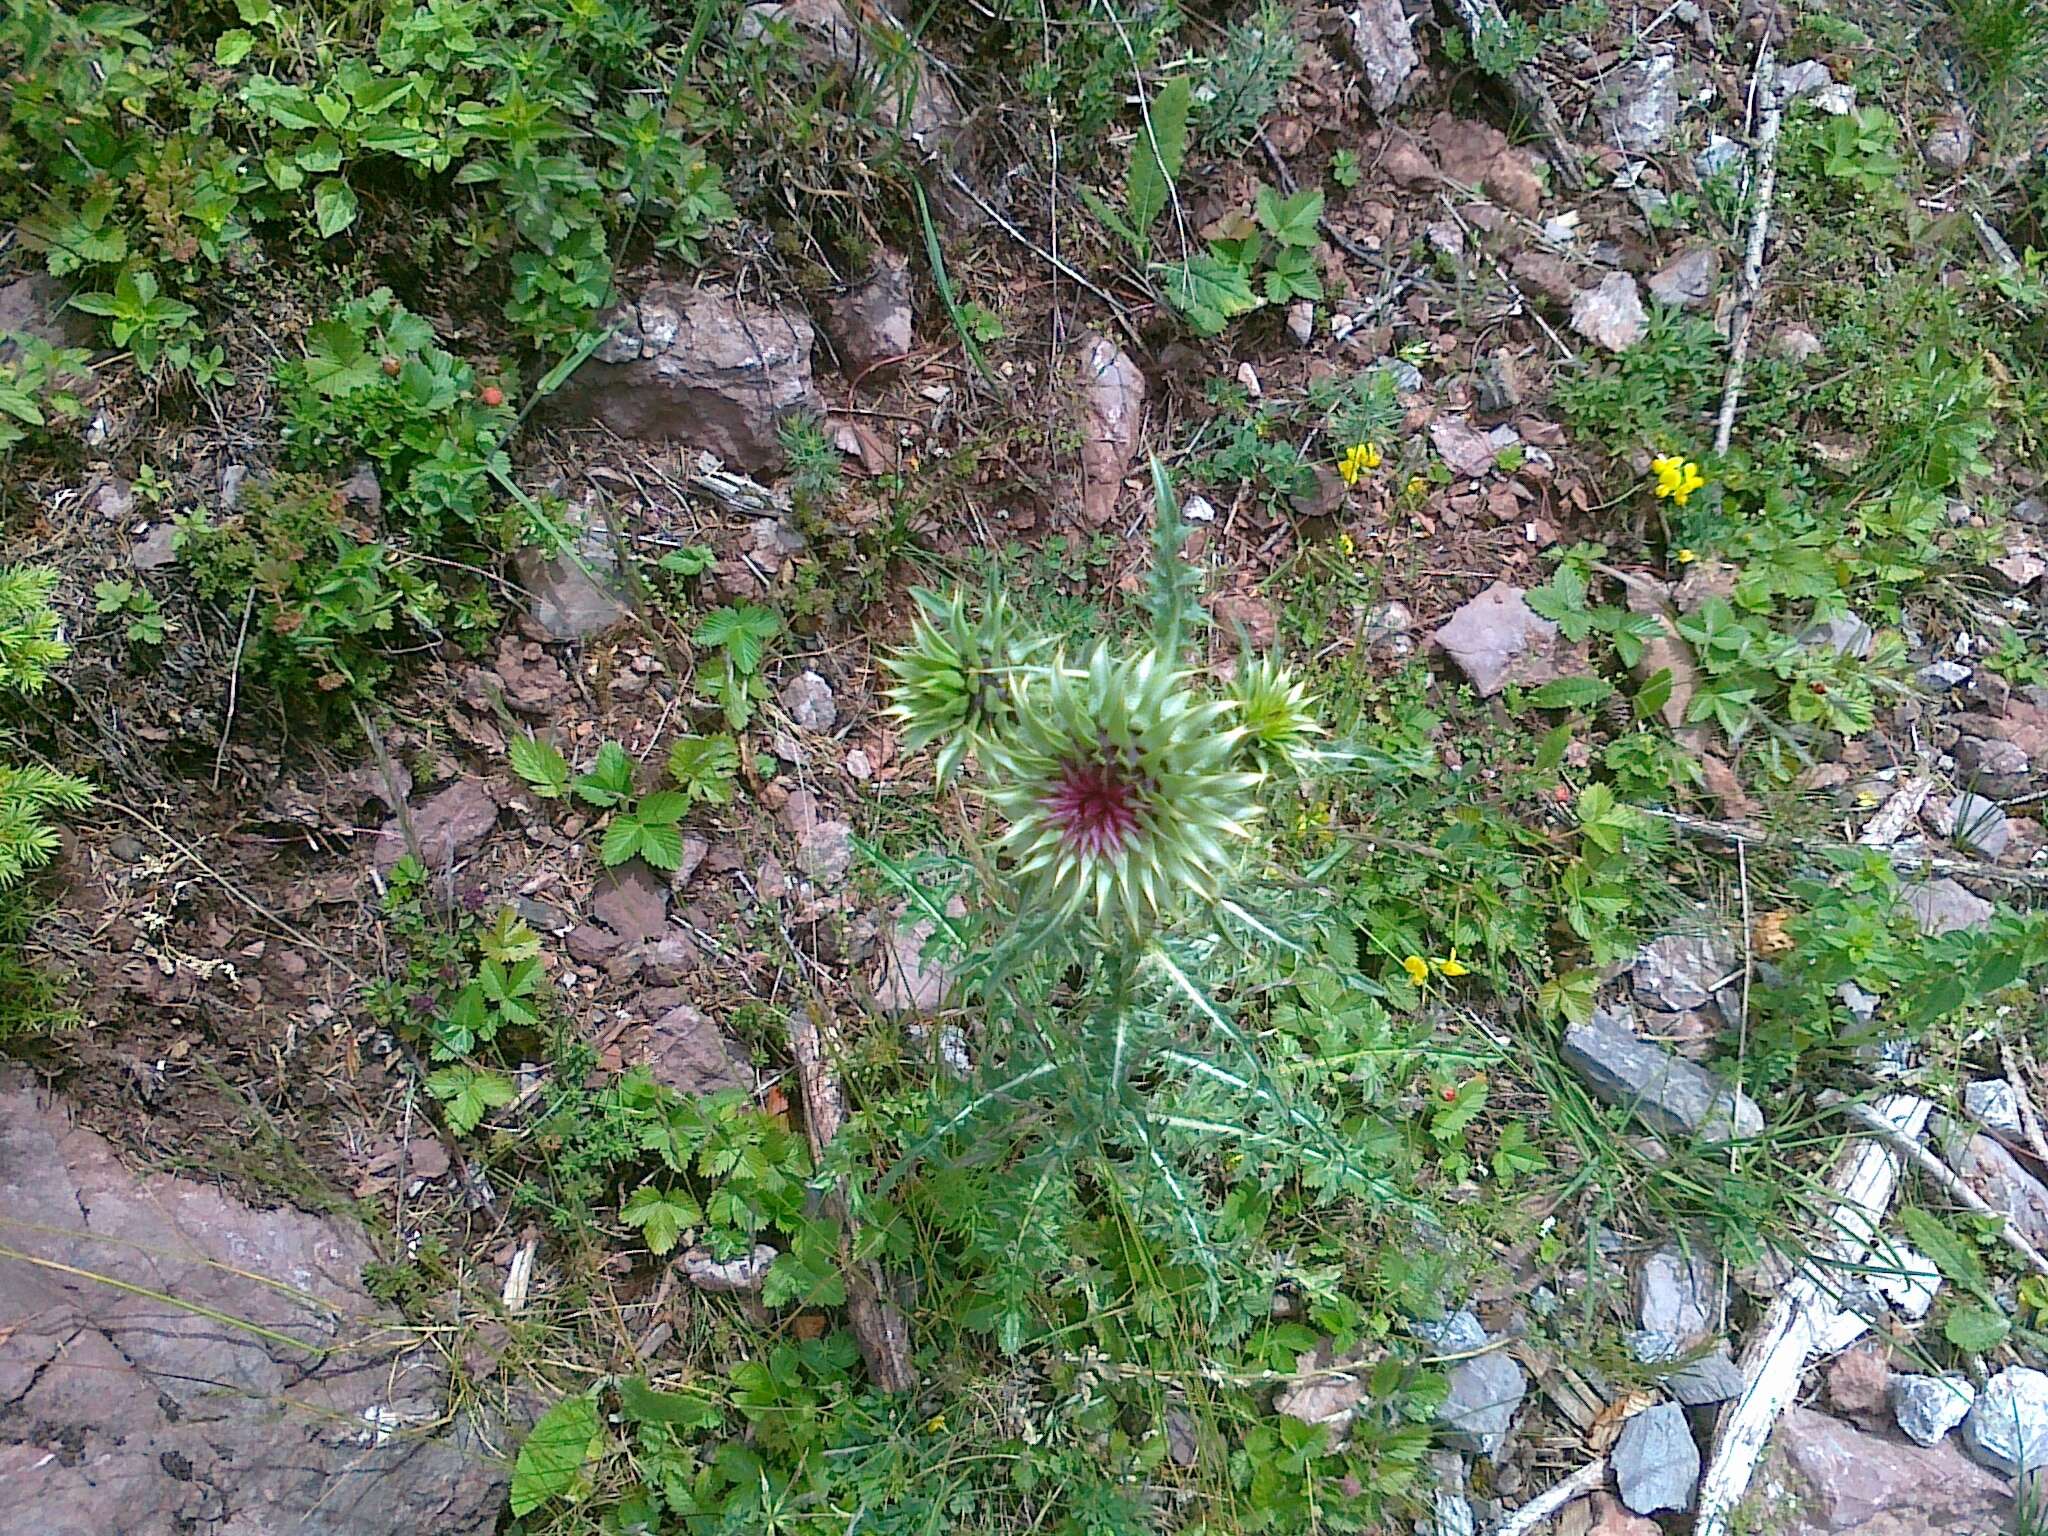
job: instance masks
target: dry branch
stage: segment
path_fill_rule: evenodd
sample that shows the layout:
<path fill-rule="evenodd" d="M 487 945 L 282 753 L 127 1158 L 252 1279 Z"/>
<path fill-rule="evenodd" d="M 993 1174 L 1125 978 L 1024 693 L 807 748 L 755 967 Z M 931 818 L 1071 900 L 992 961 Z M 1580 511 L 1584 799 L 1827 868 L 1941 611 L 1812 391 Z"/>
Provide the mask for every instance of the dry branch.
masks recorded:
<path fill-rule="evenodd" d="M 1775 156 L 1783 113 L 1776 84 L 1776 65 L 1768 40 L 1760 52 L 1755 86 L 1762 113 L 1754 147 L 1758 165 L 1755 208 L 1736 302 L 1730 321 L 1730 359 L 1722 396 L 1714 446 L 1716 456 L 1728 452 L 1742 384 L 1757 299 L 1762 285 L 1764 255 L 1776 178 Z"/>

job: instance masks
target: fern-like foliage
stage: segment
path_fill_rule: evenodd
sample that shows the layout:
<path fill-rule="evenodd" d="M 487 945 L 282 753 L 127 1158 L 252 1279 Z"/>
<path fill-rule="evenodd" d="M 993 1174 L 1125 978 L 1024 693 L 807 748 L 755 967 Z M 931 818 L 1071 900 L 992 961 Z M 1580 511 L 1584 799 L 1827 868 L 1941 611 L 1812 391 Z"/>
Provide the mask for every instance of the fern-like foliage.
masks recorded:
<path fill-rule="evenodd" d="M 69 646 L 61 639 L 59 618 L 50 604 L 57 580 L 56 572 L 44 566 L 0 566 L 0 688 L 32 695 L 46 684 L 51 670 L 69 654 Z"/>

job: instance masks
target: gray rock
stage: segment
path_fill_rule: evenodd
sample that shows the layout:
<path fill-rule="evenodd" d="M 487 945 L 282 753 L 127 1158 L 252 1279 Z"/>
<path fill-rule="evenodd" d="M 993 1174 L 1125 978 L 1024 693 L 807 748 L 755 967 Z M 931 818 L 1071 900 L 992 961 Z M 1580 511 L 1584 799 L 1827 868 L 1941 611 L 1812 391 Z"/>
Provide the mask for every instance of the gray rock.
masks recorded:
<path fill-rule="evenodd" d="M 1893 1377 L 1888 1392 L 1897 1427 L 1910 1439 L 1923 1446 L 1933 1446 L 1966 1418 L 1976 1400 L 1976 1389 L 1965 1376 L 1902 1374 Z"/>
<path fill-rule="evenodd" d="M 1980 929 L 1988 926 L 1995 910 L 1992 904 L 1976 896 L 1952 879 L 1944 878 L 1916 883 L 1905 890 L 1903 899 L 1923 934 L 1934 936 L 1965 929 Z"/>
<path fill-rule="evenodd" d="M 1302 300 L 1290 305 L 1287 311 L 1286 321 L 1289 332 L 1298 345 L 1305 347 L 1311 345 L 1314 335 L 1315 308 L 1313 302 Z"/>
<path fill-rule="evenodd" d="M 1923 156 L 1929 165 L 1940 171 L 1952 173 L 1961 171 L 1970 161 L 1974 146 L 1973 134 L 1967 119 L 1959 112 L 1944 115 L 1931 126 L 1922 143 Z"/>
<path fill-rule="evenodd" d="M 675 1262 L 676 1269 L 691 1286 L 700 1291 L 717 1294 L 752 1294 L 762 1290 L 768 1272 L 779 1255 L 777 1249 L 765 1244 L 757 1244 L 747 1253 L 721 1262 L 707 1247 L 693 1247 L 680 1254 Z"/>
<path fill-rule="evenodd" d="M 1410 395 L 1422 392 L 1425 378 L 1416 366 L 1404 359 L 1389 355 L 1377 358 L 1372 365 L 1374 369 L 1388 373 L 1392 376 L 1397 394 Z"/>
<path fill-rule="evenodd" d="M 1625 66 L 1616 73 L 1616 99 L 1606 118 L 1613 143 L 1625 152 L 1639 154 L 1659 150 L 1666 144 L 1676 124 L 1680 103 L 1673 55 L 1661 54 Z"/>
<path fill-rule="evenodd" d="M 150 571 L 163 568 L 175 562 L 177 530 L 174 524 L 166 522 L 154 525 L 130 547 L 129 556 L 131 567 L 139 571 Z"/>
<path fill-rule="evenodd" d="M 742 1054 L 711 1019 L 697 1009 L 685 1004 L 670 1009 L 650 1026 L 640 1061 L 656 1081 L 686 1096 L 706 1095 L 731 1089 L 753 1092 L 756 1077 Z"/>
<path fill-rule="evenodd" d="M 1809 59 L 1783 66 L 1777 71 L 1774 84 L 1780 101 L 1785 103 L 1817 93 L 1833 83 L 1832 76 L 1826 64 L 1819 60 Z"/>
<path fill-rule="evenodd" d="M 1664 1012 L 1683 1013 L 1703 1008 L 1713 1001 L 1718 987 L 1738 968 L 1732 953 L 1713 935 L 1694 933 L 1665 934 L 1645 945 L 1637 954 L 1632 967 L 1632 989 L 1637 1002 Z"/>
<path fill-rule="evenodd" d="M 1966 1086 L 1964 1092 L 1964 1108 L 1971 1118 L 1993 1131 L 2016 1137 L 2024 1133 L 2017 1091 L 2009 1080 L 2001 1078 L 1973 1081 Z"/>
<path fill-rule="evenodd" d="M 1438 1413 L 1445 1443 L 1453 1448 L 1491 1457 L 1500 1452 L 1527 1388 L 1523 1370 L 1504 1352 L 1495 1350 L 1460 1361 L 1448 1370 L 1448 1394 Z"/>
<path fill-rule="evenodd" d="M 1671 1055 L 1638 1037 L 1626 1012 L 1598 1009 L 1589 1023 L 1566 1029 L 1561 1056 L 1604 1103 L 1629 1106 L 1640 1120 L 1661 1133 L 1695 1135 L 1714 1142 L 1755 1135 L 1763 1129 L 1763 1115 L 1752 1100 L 1696 1064 Z"/>
<path fill-rule="evenodd" d="M 1966 792 L 1955 797 L 1943 818 L 1943 831 L 1958 848 L 1995 860 L 2003 853 L 2010 840 L 2010 825 L 2006 813 L 1994 802 L 1976 793 Z"/>
<path fill-rule="evenodd" d="M 1444 1355 L 1467 1353 L 1481 1349 L 1488 1340 L 1484 1328 L 1471 1309 L 1461 1309 L 1439 1320 L 1413 1320 L 1408 1325 L 1408 1331 L 1439 1353 Z"/>
<path fill-rule="evenodd" d="M 1420 58 L 1412 37 L 1412 24 L 1400 0 L 1363 0 L 1352 7 L 1347 17 L 1350 46 L 1364 76 L 1366 102 L 1376 116 L 1386 117 L 1405 95 Z"/>
<path fill-rule="evenodd" d="M 1965 664 L 1948 659 L 1941 659 L 1917 669 L 1916 679 L 1929 691 L 1938 693 L 1961 687 L 1969 682 L 1974 670 Z"/>
<path fill-rule="evenodd" d="M 1398 660 L 1412 654 L 1415 648 L 1413 633 L 1416 618 L 1408 605 L 1397 600 L 1389 600 L 1366 610 L 1361 627 L 1362 637 L 1370 653 L 1380 660 Z"/>
<path fill-rule="evenodd" d="M 852 829 L 847 821 L 825 817 L 810 791 L 799 789 L 790 795 L 781 812 L 782 824 L 797 839 L 796 864 L 805 875 L 822 886 L 833 887 L 843 881 L 850 867 Z"/>
<path fill-rule="evenodd" d="M 1869 1287 L 1906 1321 L 1918 1321 L 1927 1315 L 1943 1282 L 1939 1270 L 1919 1251 L 1893 1239 L 1871 1257 L 1871 1273 L 1867 1276 Z"/>
<path fill-rule="evenodd" d="M 814 671 L 805 670 L 785 684 L 778 697 L 781 705 L 798 727 L 807 731 L 822 733 L 831 730 L 837 721 L 837 711 L 833 691 L 824 678 Z"/>
<path fill-rule="evenodd" d="M 894 925 L 883 948 L 882 966 L 875 989 L 876 1006 L 891 1014 L 922 1014 L 934 1012 L 942 1005 L 952 977 L 944 965 L 925 958 L 925 948 L 937 926 L 928 917 L 908 925 Z"/>
<path fill-rule="evenodd" d="M 1477 1528 L 1476 1515 L 1470 1502 L 1462 1493 L 1438 1488 L 1432 1495 L 1432 1511 L 1429 1521 L 1429 1536 L 1475 1536 Z"/>
<path fill-rule="evenodd" d="M 44 273 L 34 272 L 0 285 L 0 336 L 21 335 L 37 338 L 56 348 L 89 347 L 94 339 L 95 325 L 92 317 L 68 305 L 69 285 Z M 11 359 L 16 348 L 13 343 L 0 340 L 0 363 Z"/>
<path fill-rule="evenodd" d="M 496 825 L 499 808 L 485 781 L 462 778 L 436 792 L 411 809 L 410 820 L 420 859 L 430 874 L 441 874 L 479 849 Z M 372 853 L 378 870 L 388 872 L 409 850 L 403 822 L 395 817 L 382 828 Z"/>
<path fill-rule="evenodd" d="M 1700 1455 L 1681 1406 L 1667 1402 L 1644 1410 L 1629 1418 L 1615 1442 L 1610 1459 L 1620 1497 L 1630 1510 L 1643 1515 L 1664 1511 L 1691 1510 L 1701 1469 Z"/>
<path fill-rule="evenodd" d="M 584 640 L 605 633 L 634 617 L 624 598 L 625 590 L 611 542 L 599 529 L 589 529 L 575 536 L 570 549 L 551 558 L 536 547 L 522 548 L 514 557 L 514 575 L 527 600 L 529 625 L 544 640 L 565 643 Z"/>
<path fill-rule="evenodd" d="M 2018 1233 L 2038 1248 L 2048 1244 L 2048 1187 L 2044 1187 L 2001 1142 L 1986 1134 L 1966 1135 L 1963 1128 L 1953 1127 L 1944 1140 L 1951 1168 L 1994 1210 L 2004 1215 Z"/>
<path fill-rule="evenodd" d="M 899 361 L 912 349 L 914 324 L 908 262 L 902 255 L 886 250 L 879 252 L 873 268 L 862 283 L 830 302 L 827 308 L 827 329 L 848 375 L 860 375 L 885 364 Z"/>
<path fill-rule="evenodd" d="M 1786 326 L 1777 333 L 1772 342 L 1772 351 L 1796 363 L 1804 363 L 1824 352 L 1824 344 L 1814 332 L 1802 326 Z"/>
<path fill-rule="evenodd" d="M 817 408 L 811 377 L 813 329 L 803 313 L 754 303 L 715 288 L 658 282 L 604 318 L 619 329 L 554 397 L 554 410 L 565 419 L 597 421 L 628 440 L 687 443 L 749 473 L 777 467 L 783 459 L 777 427 L 791 413 Z"/>
<path fill-rule="evenodd" d="M 759 39 L 779 22 L 794 31 L 801 60 L 814 75 L 841 70 L 867 92 L 876 122 L 906 126 L 910 140 L 928 150 L 940 149 L 957 133 L 964 116 L 952 93 L 886 8 L 863 7 L 857 20 L 840 0 L 788 0 L 750 5 L 740 14 L 736 30 L 742 39 Z"/>
<path fill-rule="evenodd" d="M 1738 142 L 1716 131 L 1710 135 L 1707 144 L 1694 158 L 1695 173 L 1702 182 L 1707 181 L 1719 174 L 1740 167 L 1746 156 L 1746 151 Z"/>
<path fill-rule="evenodd" d="M 1503 424 L 1483 433 L 1462 416 L 1446 415 L 1432 420 L 1428 426 L 1431 442 L 1448 467 L 1461 476 L 1477 480 L 1494 470 L 1499 453 L 1519 445 L 1520 438 L 1512 427 Z"/>
<path fill-rule="evenodd" d="M 1077 362 L 1082 518 L 1092 527 L 1105 523 L 1114 512 L 1124 478 L 1138 447 L 1146 388 L 1145 377 L 1136 363 L 1112 339 L 1098 334 L 1084 339 Z"/>
<path fill-rule="evenodd" d="M 1730 1400 L 1740 1395 L 1746 1384 L 1742 1370 L 1724 1351 L 1705 1355 L 1682 1366 L 1664 1376 L 1661 1383 L 1682 1406 L 1689 1407 L 1706 1406 Z"/>
<path fill-rule="evenodd" d="M 1510 354 L 1498 349 L 1486 358 L 1474 375 L 1474 400 L 1480 410 L 1487 413 L 1504 413 L 1522 404 L 1523 390 L 1518 371 Z"/>
<path fill-rule="evenodd" d="M 1719 256 L 1710 245 L 1695 245 L 1682 250 L 1648 279 L 1646 285 L 1653 299 L 1668 306 L 1698 309 L 1711 304 L 1719 274 Z"/>
<path fill-rule="evenodd" d="M 1852 613 L 1841 613 L 1812 624 L 1800 633 L 1799 640 L 1804 646 L 1817 649 L 1824 647 L 1854 659 L 1865 659 L 1871 654 L 1876 634 L 1871 626 Z"/>
<path fill-rule="evenodd" d="M 1805 1408 L 1793 1407 L 1781 1418 L 1758 1481 L 1772 1515 L 1770 1536 L 1983 1536 L 2005 1529 L 2004 1518 L 2012 1509 L 2008 1490 L 2001 1480 L 1970 1463 L 1951 1441 L 1927 1449 L 1886 1435 L 1862 1432 L 1841 1421 Z"/>
<path fill-rule="evenodd" d="M 1637 1318 L 1643 1330 L 1671 1336 L 1686 1345 L 1717 1329 L 1720 1312 L 1718 1267 L 1712 1255 L 1702 1246 L 1694 1243 L 1688 1252 L 1673 1244 L 1653 1252 L 1643 1262 L 1636 1275 Z"/>
<path fill-rule="evenodd" d="M 2048 1464 L 2048 1372 L 2017 1366 L 2000 1371 L 1985 1384 L 1962 1422 L 1960 1439 L 1966 1451 L 1980 1464 L 2011 1477 Z"/>
<path fill-rule="evenodd" d="M 7 1327 L 0 1339 L 0 1531 L 10 1536 L 154 1536 L 175 1531 L 350 1536 L 429 1530 L 440 1536 L 482 1536 L 497 1529 L 509 1470 L 464 1411 L 447 1427 L 447 1371 L 423 1339 L 370 1297 L 359 1276 L 379 1255 L 354 1221 L 283 1208 L 255 1211 L 210 1182 L 130 1171 L 115 1150 L 17 1073 L 0 1074 L 0 1206 L 11 1219 L 6 1244 L 24 1257 L 0 1260 Z"/>
<path fill-rule="evenodd" d="M 1547 656 L 1557 639 L 1557 626 L 1530 610 L 1521 589 L 1497 581 L 1459 609 L 1433 636 L 1434 643 L 1450 656 L 1482 698 L 1497 694 L 1509 681 L 1523 682 L 1532 661 Z"/>
<path fill-rule="evenodd" d="M 1646 332 L 1648 322 L 1634 278 L 1627 272 L 1611 272 L 1595 287 L 1578 291 L 1571 303 L 1570 322 L 1575 331 L 1609 352 L 1620 353 L 1635 345 Z"/>

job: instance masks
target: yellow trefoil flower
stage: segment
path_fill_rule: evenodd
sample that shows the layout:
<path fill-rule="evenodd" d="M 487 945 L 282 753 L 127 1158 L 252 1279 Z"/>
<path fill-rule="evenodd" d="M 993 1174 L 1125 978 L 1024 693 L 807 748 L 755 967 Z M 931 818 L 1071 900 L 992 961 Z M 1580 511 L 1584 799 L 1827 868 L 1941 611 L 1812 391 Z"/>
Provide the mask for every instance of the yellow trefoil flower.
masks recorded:
<path fill-rule="evenodd" d="M 1404 970 L 1413 984 L 1419 987 L 1425 985 L 1431 972 L 1428 963 L 1422 956 L 1411 954 L 1403 959 L 1401 963 Z"/>
<path fill-rule="evenodd" d="M 1693 563 L 1697 558 L 1696 551 L 1689 547 L 1682 547 L 1675 552 L 1675 560 L 1681 564 Z"/>
<path fill-rule="evenodd" d="M 1469 968 L 1458 960 L 1455 950 L 1446 958 L 1434 959 L 1433 964 L 1440 975 L 1453 978 L 1470 974 Z"/>
<path fill-rule="evenodd" d="M 1384 458 L 1376 444 L 1369 442 L 1354 444 L 1347 449 L 1338 464 L 1339 475 L 1347 486 L 1355 486 L 1363 475 L 1381 466 Z"/>
<path fill-rule="evenodd" d="M 1349 531 L 1340 532 L 1337 542 L 1341 553 L 1347 558 L 1353 558 L 1357 552 L 1355 542 Z"/>
<path fill-rule="evenodd" d="M 1669 498 L 1677 505 L 1683 507 L 1693 492 L 1704 487 L 1706 482 L 1696 463 L 1675 455 L 1653 458 L 1652 469 L 1656 479 L 1654 493 L 1659 499 Z"/>

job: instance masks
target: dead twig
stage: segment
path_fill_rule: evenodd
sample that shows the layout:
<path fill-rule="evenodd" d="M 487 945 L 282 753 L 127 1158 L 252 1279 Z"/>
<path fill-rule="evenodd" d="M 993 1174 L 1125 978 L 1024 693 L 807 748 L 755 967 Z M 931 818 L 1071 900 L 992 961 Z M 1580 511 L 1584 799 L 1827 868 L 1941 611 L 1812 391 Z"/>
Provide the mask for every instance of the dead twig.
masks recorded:
<path fill-rule="evenodd" d="M 1837 1105 L 1842 1111 L 1889 1144 L 1959 1204 L 1977 1214 L 1995 1217 L 1999 1221 L 1998 1236 L 2037 1273 L 2048 1276 L 2048 1260 L 2015 1230 L 2010 1220 L 1988 1203 L 1941 1159 L 1914 1141 L 1910 1141 L 1866 1106 L 1846 1100 Z"/>
<path fill-rule="evenodd" d="M 1751 827 L 1649 808 L 1644 811 L 1684 831 L 1732 846 L 1744 844 L 1769 850 L 1815 853 L 1858 853 L 1872 851 L 1867 845 L 1765 833 Z M 2035 889 L 2048 888 L 2048 871 L 2012 869 L 1990 863 L 1932 855 L 1918 848 L 1878 847 L 1874 851 L 1881 852 L 1901 869 L 1922 870 Z"/>
<path fill-rule="evenodd" d="M 887 1298 L 879 1265 L 853 1256 L 851 1222 L 843 1191 L 837 1187 L 824 1203 L 842 1223 L 841 1256 L 844 1267 L 848 1317 L 872 1380 L 885 1393 L 913 1391 L 919 1382 L 911 1362 L 907 1321 L 898 1307 Z M 814 1000 L 804 1009 L 794 1012 L 790 1026 L 791 1050 L 805 1110 L 806 1129 L 815 1161 L 822 1162 L 826 1149 L 845 1121 L 844 1098 L 826 1055 L 834 1031 L 821 1003 Z"/>
<path fill-rule="evenodd" d="M 2001 1061 L 2016 1096 L 2017 1106 L 2024 1133 L 2031 1148 L 2044 1166 L 2048 1166 L 2048 1138 L 2044 1138 L 2041 1120 L 2032 1100 L 2031 1076 L 2023 1070 L 2010 1042 L 2000 1042 Z"/>
<path fill-rule="evenodd" d="M 1546 1522 L 1573 1499 L 1605 1485 L 1609 1465 L 1608 1458 L 1601 1456 L 1506 1515 L 1489 1531 L 1489 1536 L 1524 1536 Z"/>
<path fill-rule="evenodd" d="M 1731 313 L 1729 363 L 1721 401 L 1713 450 L 1718 456 L 1728 452 L 1741 390 L 1756 304 L 1762 285 L 1764 255 L 1776 178 L 1775 157 L 1783 111 L 1776 87 L 1776 65 L 1768 40 L 1762 45 L 1754 84 L 1762 113 L 1754 150 L 1757 161 L 1756 203 L 1735 305 Z"/>

